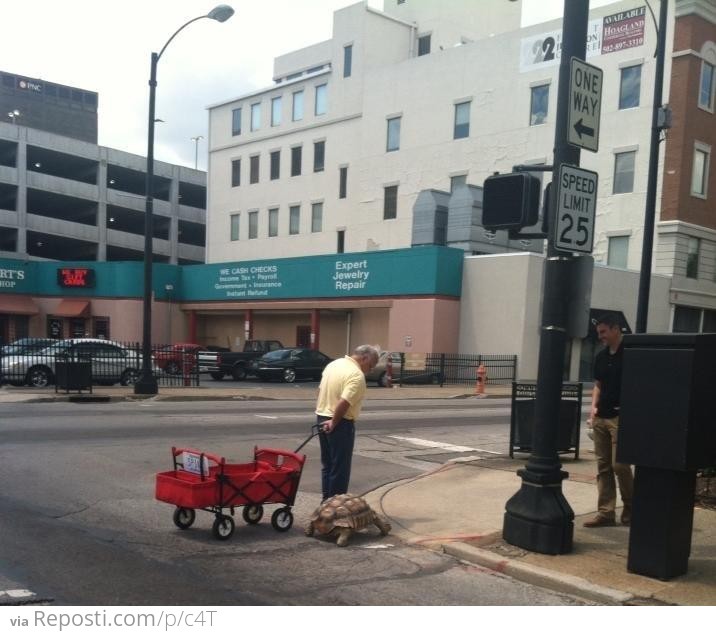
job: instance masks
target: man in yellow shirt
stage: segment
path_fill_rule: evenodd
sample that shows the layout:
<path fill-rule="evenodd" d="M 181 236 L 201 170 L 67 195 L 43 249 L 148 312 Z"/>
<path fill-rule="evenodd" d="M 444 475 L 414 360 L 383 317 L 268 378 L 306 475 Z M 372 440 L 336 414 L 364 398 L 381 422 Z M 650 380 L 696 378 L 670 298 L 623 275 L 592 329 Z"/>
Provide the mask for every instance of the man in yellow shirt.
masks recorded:
<path fill-rule="evenodd" d="M 360 345 L 350 355 L 333 361 L 326 366 L 323 372 L 316 405 L 317 422 L 323 431 L 319 434 L 322 466 L 322 486 L 323 500 L 338 494 L 346 493 L 348 489 L 355 435 L 355 423 L 360 413 L 366 392 L 366 384 L 365 375 L 376 366 L 379 356 L 378 348 L 370 345 Z"/>

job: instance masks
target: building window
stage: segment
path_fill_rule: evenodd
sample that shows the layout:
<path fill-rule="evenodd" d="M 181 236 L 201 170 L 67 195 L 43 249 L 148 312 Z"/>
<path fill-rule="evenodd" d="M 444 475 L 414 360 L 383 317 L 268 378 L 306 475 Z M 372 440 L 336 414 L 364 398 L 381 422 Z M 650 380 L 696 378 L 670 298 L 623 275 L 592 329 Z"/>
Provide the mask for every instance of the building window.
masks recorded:
<path fill-rule="evenodd" d="M 289 235 L 295 235 L 299 234 L 300 228 L 300 206 L 296 205 L 289 208 Z"/>
<path fill-rule="evenodd" d="M 710 166 L 710 150 L 702 146 L 697 146 L 694 151 L 692 171 L 692 175 L 691 194 L 697 196 L 706 198 L 707 194 L 707 185 Z"/>
<path fill-rule="evenodd" d="M 465 138 L 469 136 L 470 116 L 470 102 L 466 102 L 464 103 L 456 104 L 455 107 L 454 134 L 454 139 Z"/>
<path fill-rule="evenodd" d="M 94 336 L 96 338 L 105 339 L 109 340 L 110 336 L 109 324 L 110 324 L 109 318 L 94 318 L 93 322 Z"/>
<path fill-rule="evenodd" d="M 255 131 L 259 129 L 261 124 L 261 103 L 256 103 L 251 105 L 251 131 Z"/>
<path fill-rule="evenodd" d="M 241 118 L 242 108 L 237 108 L 232 110 L 232 136 L 241 135 Z"/>
<path fill-rule="evenodd" d="M 323 202 L 313 203 L 312 205 L 311 228 L 311 232 L 315 233 L 317 232 L 321 232 L 322 228 Z"/>
<path fill-rule="evenodd" d="M 686 267 L 686 277 L 696 279 L 698 278 L 698 270 L 699 258 L 700 242 L 699 238 L 689 237 L 688 244 Z"/>
<path fill-rule="evenodd" d="M 350 77 L 352 73 L 352 45 L 345 45 L 344 48 L 343 73 L 344 78 Z"/>
<path fill-rule="evenodd" d="M 629 242 L 629 236 L 615 236 L 608 238 L 608 252 L 607 265 L 618 268 L 626 269 L 627 267 L 628 250 Z"/>
<path fill-rule="evenodd" d="M 276 126 L 280 125 L 281 121 L 282 98 L 280 96 L 272 98 L 271 103 L 271 126 Z"/>
<path fill-rule="evenodd" d="M 466 180 L 467 176 L 465 175 L 459 175 L 450 177 L 450 189 L 451 195 L 457 187 L 463 185 L 467 184 Z"/>
<path fill-rule="evenodd" d="M 240 186 L 241 159 L 237 159 L 232 161 L 232 166 L 231 177 L 232 187 L 236 187 Z"/>
<path fill-rule="evenodd" d="M 339 199 L 343 199 L 347 197 L 347 179 L 348 167 L 341 167 L 339 170 Z"/>
<path fill-rule="evenodd" d="M 249 223 L 249 230 L 248 239 L 256 239 L 258 236 L 258 211 L 251 211 L 248 213 Z"/>
<path fill-rule="evenodd" d="M 318 141 L 314 143 L 314 151 L 313 172 L 320 172 L 324 170 L 325 156 L 325 141 Z"/>
<path fill-rule="evenodd" d="M 384 187 L 384 220 L 393 219 L 397 218 L 397 199 L 398 185 L 393 185 Z"/>
<path fill-rule="evenodd" d="M 239 241 L 239 226 L 240 214 L 230 214 L 230 237 L 231 241 Z"/>
<path fill-rule="evenodd" d="M 640 102 L 641 65 L 636 65 L 627 67 L 621 69 L 621 73 L 619 99 L 619 109 L 625 109 L 638 107 Z"/>
<path fill-rule="evenodd" d="M 401 117 L 395 117 L 387 120 L 387 133 L 386 152 L 395 151 L 399 149 L 400 145 L 400 137 Z"/>
<path fill-rule="evenodd" d="M 277 150 L 270 153 L 270 179 L 273 180 L 279 179 L 280 175 L 280 150 Z"/>
<path fill-rule="evenodd" d="M 418 38 L 418 56 L 421 56 L 429 54 L 431 49 L 431 34 L 420 36 Z"/>
<path fill-rule="evenodd" d="M 344 253 L 345 249 L 345 230 L 337 230 L 337 253 Z"/>
<path fill-rule="evenodd" d="M 539 125 L 545 123 L 548 111 L 549 89 L 549 85 L 543 85 L 539 86 L 535 86 L 531 88 L 530 124 L 531 125 Z"/>
<path fill-rule="evenodd" d="M 699 333 L 701 317 L 701 310 L 696 308 L 688 307 L 678 305 L 675 306 L 673 328 L 672 327 L 674 333 Z"/>
<path fill-rule="evenodd" d="M 260 155 L 250 156 L 250 184 L 259 183 L 259 161 Z"/>
<path fill-rule="evenodd" d="M 316 116 L 322 115 L 326 113 L 327 109 L 327 84 L 322 84 L 315 87 L 315 110 L 314 112 Z"/>
<path fill-rule="evenodd" d="M 716 333 L 716 310 L 704 310 L 703 316 L 702 327 L 702 333 Z"/>
<path fill-rule="evenodd" d="M 304 94 L 303 90 L 293 93 L 292 114 L 292 121 L 299 121 L 303 119 L 304 111 Z"/>
<path fill-rule="evenodd" d="M 279 208 L 273 208 L 268 210 L 268 237 L 274 237 L 278 235 Z"/>
<path fill-rule="evenodd" d="M 712 111 L 714 110 L 715 78 L 715 73 L 716 67 L 706 61 L 702 61 L 699 94 L 699 107 Z"/>
<path fill-rule="evenodd" d="M 301 146 L 291 147 L 291 176 L 297 176 L 301 175 L 302 150 Z"/>
<path fill-rule="evenodd" d="M 613 185 L 613 193 L 615 194 L 632 192 L 634 187 L 634 179 L 635 151 L 629 151 L 615 154 L 614 180 Z"/>

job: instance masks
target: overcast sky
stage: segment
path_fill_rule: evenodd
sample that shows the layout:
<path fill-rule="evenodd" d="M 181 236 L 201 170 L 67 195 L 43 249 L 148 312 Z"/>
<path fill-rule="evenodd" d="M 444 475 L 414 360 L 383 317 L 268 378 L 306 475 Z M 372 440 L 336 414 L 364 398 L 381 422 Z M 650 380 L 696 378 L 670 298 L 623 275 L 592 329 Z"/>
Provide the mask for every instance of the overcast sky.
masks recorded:
<path fill-rule="evenodd" d="M 208 0 L 35 0 L 7 5 L 3 10 L 0 43 L 0 70 L 99 92 L 99 144 L 146 156 L 146 121 L 150 52 L 158 52 L 174 31 L 191 18 L 208 13 L 218 2 Z M 169 46 L 159 62 L 156 115 L 165 121 L 156 125 L 156 159 L 194 167 L 196 135 L 206 137 L 198 142 L 198 168 L 206 169 L 207 106 L 271 85 L 273 57 L 331 38 L 333 10 L 353 4 L 356 0 L 223 0 L 235 8 L 236 14 L 224 24 L 205 19 L 188 26 Z M 541 22 L 561 16 L 563 0 L 524 0 L 523 24 Z M 368 0 L 370 5 L 381 10 L 383 0 Z M 593 7 L 608 0 L 592 0 Z M 470 0 L 476 3 L 495 0 Z"/>

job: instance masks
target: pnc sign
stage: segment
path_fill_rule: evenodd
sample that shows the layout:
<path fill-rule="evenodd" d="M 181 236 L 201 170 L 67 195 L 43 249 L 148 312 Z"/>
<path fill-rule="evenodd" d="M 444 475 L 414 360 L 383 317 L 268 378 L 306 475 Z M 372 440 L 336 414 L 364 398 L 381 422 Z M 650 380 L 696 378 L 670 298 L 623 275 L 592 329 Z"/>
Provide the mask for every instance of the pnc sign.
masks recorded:
<path fill-rule="evenodd" d="M 572 145 L 592 151 L 597 153 L 599 142 L 599 129 L 603 72 L 600 68 L 589 64 L 580 59 L 572 57 L 570 65 L 570 75 L 568 121 L 568 143 Z"/>

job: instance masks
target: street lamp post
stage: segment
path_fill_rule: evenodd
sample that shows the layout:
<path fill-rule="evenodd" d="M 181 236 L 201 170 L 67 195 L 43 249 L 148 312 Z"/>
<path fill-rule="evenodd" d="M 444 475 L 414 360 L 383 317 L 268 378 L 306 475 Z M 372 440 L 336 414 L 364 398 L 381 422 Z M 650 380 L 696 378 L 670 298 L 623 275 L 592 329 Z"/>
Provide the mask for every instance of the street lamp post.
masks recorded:
<path fill-rule="evenodd" d="M 199 141 L 204 138 L 203 136 L 199 135 L 198 136 L 192 137 L 191 138 L 195 143 L 195 170 L 198 169 L 198 149 Z"/>
<path fill-rule="evenodd" d="M 151 355 L 151 318 L 152 274 L 153 204 L 154 138 L 155 126 L 155 105 L 157 66 L 159 60 L 167 47 L 180 31 L 192 23 L 204 18 L 208 18 L 221 22 L 228 20 L 235 12 L 230 6 L 221 4 L 217 6 L 208 13 L 190 20 L 177 29 L 164 45 L 159 53 L 151 52 L 151 59 L 149 89 L 148 135 L 146 178 L 145 235 L 144 252 L 143 332 L 142 347 L 142 370 L 139 380 L 135 383 L 134 392 L 138 394 L 156 394 L 158 390 L 158 384 L 152 370 Z"/>
<path fill-rule="evenodd" d="M 666 125 L 666 121 L 660 123 L 659 116 L 662 109 L 662 99 L 665 49 L 666 43 L 666 22 L 668 6 L 668 0 L 661 0 L 659 24 L 657 26 L 657 45 L 654 92 L 653 98 L 652 119 L 648 176 L 641 264 L 635 332 L 640 333 L 645 333 L 647 328 L 654 232 L 655 222 L 656 194 L 658 174 L 659 148 L 661 133 Z"/>

